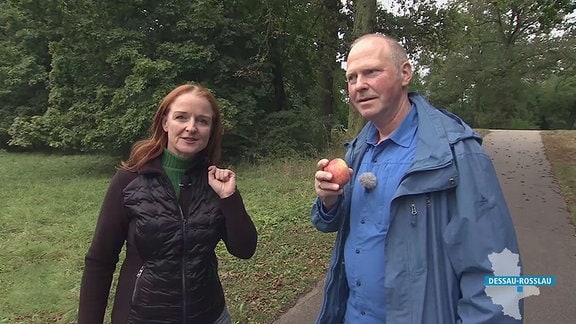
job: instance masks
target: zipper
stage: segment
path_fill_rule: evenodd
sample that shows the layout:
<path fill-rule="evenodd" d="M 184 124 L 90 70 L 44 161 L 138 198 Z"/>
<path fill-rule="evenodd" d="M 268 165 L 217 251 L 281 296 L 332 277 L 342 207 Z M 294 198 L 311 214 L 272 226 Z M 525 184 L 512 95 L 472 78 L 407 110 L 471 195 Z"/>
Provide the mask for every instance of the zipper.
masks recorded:
<path fill-rule="evenodd" d="M 182 257 L 181 268 L 182 302 L 182 323 L 186 322 L 187 313 L 186 304 L 187 306 L 186 289 L 187 284 L 186 277 L 186 252 L 187 248 L 186 229 L 187 222 L 184 213 L 180 204 L 179 198 L 169 182 L 165 177 L 161 177 L 163 184 L 168 190 L 171 194 L 178 209 L 180 215 L 182 235 Z M 186 188 L 181 188 L 182 190 Z"/>
<path fill-rule="evenodd" d="M 161 177 L 163 186 L 167 188 L 171 195 L 174 200 L 180 214 L 182 234 L 182 255 L 181 272 L 182 280 L 181 278 L 182 290 L 182 323 L 186 323 L 187 313 L 187 307 L 186 288 L 187 284 L 186 275 L 186 260 L 187 262 L 186 254 L 187 248 L 186 229 L 187 221 L 181 206 L 179 198 L 176 193 L 171 184 L 165 176 Z M 182 191 L 186 188 L 181 188 Z"/>
<path fill-rule="evenodd" d="M 135 283 L 134 286 L 131 300 L 133 305 L 135 304 L 135 300 L 140 287 L 139 286 L 141 276 L 144 271 L 145 267 L 143 264 L 136 275 Z"/>
<path fill-rule="evenodd" d="M 413 229 L 417 231 L 413 233 L 411 242 L 412 248 L 413 258 L 415 259 L 414 268 L 410 271 L 414 273 L 419 273 L 423 271 L 422 262 L 422 254 L 420 250 L 420 238 L 417 229 L 416 230 L 418 211 L 416 205 L 413 200 L 410 205 L 411 223 Z"/>
<path fill-rule="evenodd" d="M 186 288 L 187 284 L 186 279 L 186 259 L 187 261 L 186 254 L 187 247 L 186 228 L 187 222 L 181 207 L 178 202 L 178 207 L 180 212 L 182 229 L 182 238 L 183 242 L 182 251 L 182 261 L 181 265 L 182 279 L 182 320 L 185 324 L 187 316 L 186 308 L 187 307 Z"/>
<path fill-rule="evenodd" d="M 410 210 L 410 212 L 412 216 L 411 223 L 412 227 L 415 227 L 417 223 L 417 218 L 418 212 L 414 203 L 411 203 Z"/>

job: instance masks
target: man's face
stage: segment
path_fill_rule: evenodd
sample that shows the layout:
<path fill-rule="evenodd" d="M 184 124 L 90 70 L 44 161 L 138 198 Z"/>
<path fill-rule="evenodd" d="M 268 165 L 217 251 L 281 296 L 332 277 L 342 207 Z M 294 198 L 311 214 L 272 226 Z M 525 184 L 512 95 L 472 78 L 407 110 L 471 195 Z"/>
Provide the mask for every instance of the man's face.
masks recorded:
<path fill-rule="evenodd" d="M 391 58 L 389 45 L 386 40 L 378 37 L 371 37 L 359 41 L 353 46 L 348 55 L 346 76 L 350 101 L 357 111 L 366 119 L 373 121 L 395 115 L 399 107 L 402 98 L 406 93 L 406 89 L 411 77 L 411 68 L 408 62 L 402 65 L 395 64 Z"/>

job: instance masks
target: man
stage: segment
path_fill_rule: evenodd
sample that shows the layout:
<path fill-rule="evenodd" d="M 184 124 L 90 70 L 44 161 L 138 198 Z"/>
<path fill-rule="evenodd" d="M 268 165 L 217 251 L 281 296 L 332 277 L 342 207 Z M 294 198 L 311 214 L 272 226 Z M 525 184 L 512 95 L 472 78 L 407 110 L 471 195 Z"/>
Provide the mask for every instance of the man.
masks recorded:
<path fill-rule="evenodd" d="M 316 323 L 327 324 L 342 323 L 351 324 L 386 323 L 390 324 L 429 323 L 435 324 L 462 323 L 522 323 L 517 317 L 508 315 L 485 292 L 484 277 L 494 275 L 494 267 L 489 256 L 504 252 L 519 255 L 513 224 L 490 158 L 481 147 L 481 137 L 455 115 L 432 107 L 422 96 L 407 91 L 412 75 L 412 69 L 405 51 L 398 42 L 379 34 L 369 34 L 361 37 L 353 43 L 348 56 L 346 73 L 350 102 L 368 122 L 358 136 L 348 144 L 345 159 L 351 169 L 351 180 L 342 187 L 331 181 L 333 174 L 321 170 L 329 163 L 327 159 L 320 160 L 315 175 L 315 189 L 318 196 L 311 210 L 312 224 L 322 232 L 338 232 L 327 276 L 323 306 Z M 521 315 L 522 307 L 515 287 L 500 287 L 498 302 L 503 299 L 515 304 Z M 520 262 L 515 261 L 511 266 L 520 269 Z M 506 265 L 496 264 L 500 270 Z"/>

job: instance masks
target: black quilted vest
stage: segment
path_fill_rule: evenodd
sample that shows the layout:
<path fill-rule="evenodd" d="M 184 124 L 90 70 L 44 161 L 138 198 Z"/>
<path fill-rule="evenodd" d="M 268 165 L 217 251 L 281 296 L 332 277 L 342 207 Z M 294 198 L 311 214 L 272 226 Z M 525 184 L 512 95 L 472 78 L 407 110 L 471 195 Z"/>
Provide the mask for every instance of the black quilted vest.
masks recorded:
<path fill-rule="evenodd" d="M 132 296 L 132 304 L 128 323 L 213 323 L 218 317 L 223 309 L 225 301 L 219 277 L 215 248 L 225 233 L 224 218 L 219 208 L 219 198 L 207 183 L 207 166 L 198 165 L 187 171 L 184 177 L 185 181 L 180 189 L 180 205 L 168 179 L 163 172 L 153 168 L 145 169 L 124 189 L 124 201 L 135 226 L 135 241 L 136 247 L 144 263 L 137 275 Z"/>

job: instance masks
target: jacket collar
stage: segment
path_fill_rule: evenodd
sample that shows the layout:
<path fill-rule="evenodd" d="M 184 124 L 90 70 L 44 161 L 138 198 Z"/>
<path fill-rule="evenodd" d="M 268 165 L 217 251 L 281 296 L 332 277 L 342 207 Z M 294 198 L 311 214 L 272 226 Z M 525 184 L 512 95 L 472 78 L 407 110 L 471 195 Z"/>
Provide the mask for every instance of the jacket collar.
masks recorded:
<path fill-rule="evenodd" d="M 435 108 L 420 95 L 416 93 L 409 93 L 409 99 L 415 108 L 418 115 L 418 130 L 417 134 L 418 142 L 413 163 L 409 168 L 407 173 L 418 171 L 436 169 L 451 164 L 453 158 L 451 146 L 457 142 L 469 138 L 473 138 L 481 143 L 481 138 L 479 134 L 473 130 L 457 116 L 447 111 Z M 347 144 L 352 150 L 350 158 L 351 161 L 356 161 L 355 157 L 361 157 L 366 149 L 366 139 L 369 134 L 372 123 L 368 122 L 356 138 Z"/>

